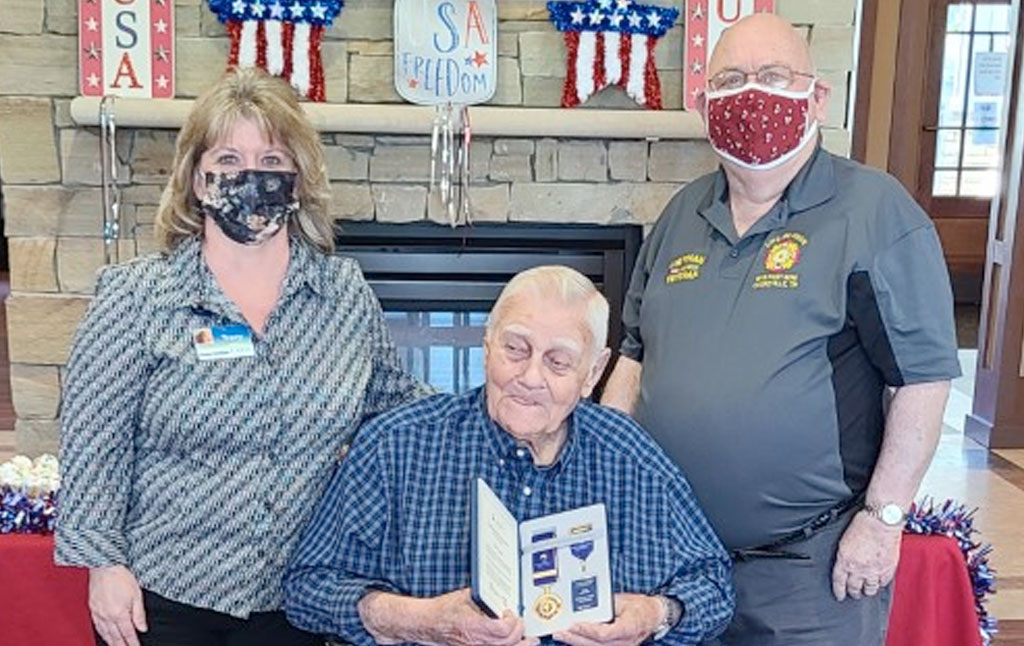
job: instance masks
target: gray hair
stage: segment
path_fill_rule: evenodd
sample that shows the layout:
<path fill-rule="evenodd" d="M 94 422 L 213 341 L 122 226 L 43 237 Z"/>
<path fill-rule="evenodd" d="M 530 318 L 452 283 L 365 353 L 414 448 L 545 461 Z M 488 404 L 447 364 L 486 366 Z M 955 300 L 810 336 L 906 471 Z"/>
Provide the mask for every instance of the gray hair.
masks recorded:
<path fill-rule="evenodd" d="M 486 335 L 490 336 L 494 324 L 501 316 L 511 300 L 528 292 L 535 294 L 556 296 L 568 305 L 579 304 L 585 306 L 585 317 L 595 355 L 601 352 L 607 344 L 607 332 L 609 313 L 609 306 L 607 300 L 597 289 L 591 280 L 577 270 L 561 265 L 544 265 L 525 270 L 515 275 L 505 286 L 494 305 L 488 317 Z"/>

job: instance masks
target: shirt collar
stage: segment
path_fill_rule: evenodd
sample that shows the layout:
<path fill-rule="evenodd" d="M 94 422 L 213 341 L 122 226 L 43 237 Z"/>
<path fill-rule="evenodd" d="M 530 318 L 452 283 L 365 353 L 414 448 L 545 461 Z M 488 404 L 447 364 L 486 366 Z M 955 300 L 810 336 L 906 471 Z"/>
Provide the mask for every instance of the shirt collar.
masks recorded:
<path fill-rule="evenodd" d="M 836 189 L 834 162 L 831 155 L 818 144 L 814 152 L 787 187 L 778 203 L 747 232 L 748 236 L 785 226 L 792 214 L 808 210 L 829 200 L 835 195 Z M 711 185 L 698 207 L 698 213 L 734 245 L 738 240 L 729 205 L 727 176 L 720 166 Z"/>
<path fill-rule="evenodd" d="M 553 464 L 540 467 L 534 465 L 533 460 L 528 448 L 520 443 L 491 418 L 487 409 L 486 398 L 486 386 L 479 386 L 476 395 L 476 404 L 478 411 L 485 423 L 488 441 L 495 456 L 500 460 L 507 462 L 521 460 L 535 469 L 558 473 L 569 463 L 576 452 L 575 448 L 578 442 L 577 438 L 579 426 L 577 417 L 580 404 L 575 407 L 568 420 L 568 431 L 566 441 Z M 516 454 L 519 449 L 526 450 L 526 455 L 523 459 Z"/>
<path fill-rule="evenodd" d="M 202 242 L 200 236 L 193 236 L 183 241 L 167 255 L 167 271 L 156 287 L 155 301 L 157 307 L 169 308 L 202 306 L 208 309 L 213 305 L 222 310 L 232 310 L 230 302 L 222 293 L 202 256 Z M 334 268 L 327 256 L 293 236 L 289 238 L 290 255 L 282 292 L 282 297 L 289 297 L 307 287 L 319 296 L 326 298 L 338 298 L 339 291 Z"/>

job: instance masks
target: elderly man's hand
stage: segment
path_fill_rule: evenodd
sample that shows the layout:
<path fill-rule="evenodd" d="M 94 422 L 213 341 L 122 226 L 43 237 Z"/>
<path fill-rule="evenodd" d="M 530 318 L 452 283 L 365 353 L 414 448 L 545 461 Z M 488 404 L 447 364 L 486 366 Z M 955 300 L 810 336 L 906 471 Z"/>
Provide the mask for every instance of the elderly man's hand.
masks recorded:
<path fill-rule="evenodd" d="M 889 528 L 863 511 L 856 514 L 840 540 L 832 577 L 833 591 L 836 598 L 841 601 L 848 596 L 856 599 L 877 594 L 880 589 L 890 583 L 894 577 L 898 561 L 902 527 Z"/>
<path fill-rule="evenodd" d="M 520 618 L 508 610 L 501 619 L 493 619 L 485 615 L 472 600 L 470 590 L 467 588 L 454 591 L 431 599 L 433 622 L 429 637 L 430 642 L 438 646 L 535 646 L 540 642 L 536 638 L 524 638 L 524 625 Z"/>
<path fill-rule="evenodd" d="M 575 624 L 565 631 L 557 632 L 553 635 L 555 639 L 571 646 L 636 646 L 649 638 L 661 622 L 664 609 L 662 602 L 655 597 L 638 594 L 619 593 L 615 595 L 616 616 L 612 622 L 607 624 L 589 623 Z"/>

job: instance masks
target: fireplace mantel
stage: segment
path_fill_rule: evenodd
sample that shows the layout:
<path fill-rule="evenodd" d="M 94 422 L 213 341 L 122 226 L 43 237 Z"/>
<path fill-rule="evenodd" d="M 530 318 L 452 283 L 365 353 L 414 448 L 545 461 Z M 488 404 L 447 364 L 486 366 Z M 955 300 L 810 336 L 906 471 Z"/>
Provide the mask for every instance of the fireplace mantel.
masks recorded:
<path fill-rule="evenodd" d="M 474 106 L 469 111 L 474 134 L 481 136 L 512 137 L 551 137 L 617 139 L 701 139 L 704 135 L 702 123 L 697 113 L 678 111 L 537 108 Z M 430 135 L 434 114 L 433 108 L 413 105 L 370 104 L 328 104 L 304 103 L 303 107 L 317 130 L 328 133 L 372 133 L 377 134 Z M 118 98 L 111 101 L 111 108 L 118 127 L 179 129 L 193 105 L 193 100 L 177 99 L 140 99 Z M 71 116 L 78 125 L 95 126 L 100 124 L 100 106 L 102 99 L 98 97 L 77 97 L 71 101 Z"/>

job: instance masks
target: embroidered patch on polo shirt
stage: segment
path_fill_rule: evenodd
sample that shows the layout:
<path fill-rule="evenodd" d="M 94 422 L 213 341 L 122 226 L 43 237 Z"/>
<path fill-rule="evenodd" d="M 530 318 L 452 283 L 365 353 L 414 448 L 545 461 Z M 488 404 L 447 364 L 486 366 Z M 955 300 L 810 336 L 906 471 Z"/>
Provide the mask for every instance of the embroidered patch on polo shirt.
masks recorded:
<path fill-rule="evenodd" d="M 672 260 L 669 265 L 665 280 L 666 284 L 672 284 L 683 281 L 691 281 L 697 279 L 700 275 L 701 268 L 706 263 L 706 255 L 697 253 L 689 253 L 680 256 Z"/>
<path fill-rule="evenodd" d="M 798 265 L 801 259 L 803 247 L 807 245 L 809 241 L 803 234 L 792 232 L 787 232 L 771 238 L 765 242 L 766 252 L 763 265 L 765 272 L 756 276 L 753 283 L 753 289 L 766 289 L 770 288 L 793 289 L 799 287 L 799 274 L 793 271 Z"/>

